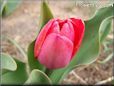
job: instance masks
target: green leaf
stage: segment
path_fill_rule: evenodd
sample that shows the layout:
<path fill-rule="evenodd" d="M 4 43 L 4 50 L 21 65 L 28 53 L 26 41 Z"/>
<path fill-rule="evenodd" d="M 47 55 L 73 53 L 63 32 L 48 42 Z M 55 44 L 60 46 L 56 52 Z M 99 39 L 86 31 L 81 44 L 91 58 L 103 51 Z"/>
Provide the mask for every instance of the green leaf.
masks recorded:
<path fill-rule="evenodd" d="M 89 20 L 85 21 L 85 33 L 83 41 L 81 45 L 80 49 L 76 55 L 72 60 L 69 65 L 65 68 L 54 70 L 50 76 L 49 76 L 51 79 L 53 83 L 57 83 L 61 81 L 69 71 L 70 71 L 74 68 L 79 66 L 80 65 L 84 65 L 89 64 L 93 62 L 97 59 L 97 57 L 99 54 L 100 42 L 99 29 L 101 24 L 103 20 L 109 17 L 112 17 L 113 15 L 113 10 L 114 8 L 111 6 L 107 7 L 105 7 L 98 10 L 93 17 Z"/>
<path fill-rule="evenodd" d="M 113 16 L 113 7 L 111 6 L 107 7 L 105 7 L 98 10 L 93 18 L 87 21 L 85 21 L 85 33 L 83 41 L 79 52 L 77 53 L 76 58 L 73 59 L 72 64 L 75 64 L 76 61 L 76 65 L 83 64 L 89 64 L 95 61 L 96 60 L 99 53 L 100 43 L 100 38 L 101 40 L 99 33 L 100 26 L 101 26 L 103 21 L 105 21 L 105 19 L 106 19 Z M 109 22 L 108 20 L 107 22 Z M 104 26 L 103 28 L 105 28 Z"/>
<path fill-rule="evenodd" d="M 32 72 L 33 69 L 45 70 L 44 69 L 43 65 L 40 64 L 38 60 L 34 57 L 34 45 L 35 41 L 34 41 L 29 45 L 28 50 L 28 60 L 29 68 Z"/>
<path fill-rule="evenodd" d="M 0 14 L 4 16 L 6 16 L 10 14 L 20 5 L 21 1 L 22 0 L 4 0 L 2 1 L 1 2 L 2 6 L 1 13 Z"/>
<path fill-rule="evenodd" d="M 28 79 L 25 83 L 26 84 L 33 84 L 31 85 L 36 84 L 51 84 L 51 81 L 45 73 L 37 69 L 34 69 L 31 73 Z"/>
<path fill-rule="evenodd" d="M 2 14 L 4 7 L 6 3 L 6 1 L 2 0 L 0 0 L 0 5 L 1 7 L 0 12 L 0 16 L 2 16 Z"/>
<path fill-rule="evenodd" d="M 25 63 L 23 63 L 15 59 L 15 60 L 17 64 L 17 70 L 15 71 L 11 71 L 6 73 L 1 76 L 1 84 L 22 84 L 27 80 L 28 76 L 26 69 L 26 67 Z"/>
<path fill-rule="evenodd" d="M 99 30 L 100 40 L 101 43 L 106 37 L 110 31 L 111 30 L 112 18 L 113 17 L 108 17 L 110 18 L 105 19 L 102 23 Z"/>
<path fill-rule="evenodd" d="M 49 20 L 53 18 L 53 14 L 51 12 L 50 8 L 49 8 L 47 3 L 44 1 L 42 1 L 41 6 L 41 10 L 40 14 L 41 12 L 40 17 L 39 28 L 41 29 Z"/>
<path fill-rule="evenodd" d="M 44 71 L 45 70 L 45 66 L 44 68 L 43 65 L 42 66 L 36 58 L 35 60 L 34 53 L 34 45 L 35 41 L 34 41 L 29 45 L 28 52 L 28 61 L 30 69 L 30 70 L 37 69 Z M 39 24 L 40 22 L 39 26 L 40 24 L 39 28 L 41 29 L 52 17 L 53 19 L 53 16 L 46 2 L 44 0 L 41 4 L 41 9 L 40 20 Z"/>
<path fill-rule="evenodd" d="M 14 59 L 9 55 L 4 53 L 1 53 L 1 63 L 2 75 L 5 71 L 6 74 L 6 71 L 15 71 L 17 69 L 17 65 L 15 61 L 16 60 L 12 60 Z"/>

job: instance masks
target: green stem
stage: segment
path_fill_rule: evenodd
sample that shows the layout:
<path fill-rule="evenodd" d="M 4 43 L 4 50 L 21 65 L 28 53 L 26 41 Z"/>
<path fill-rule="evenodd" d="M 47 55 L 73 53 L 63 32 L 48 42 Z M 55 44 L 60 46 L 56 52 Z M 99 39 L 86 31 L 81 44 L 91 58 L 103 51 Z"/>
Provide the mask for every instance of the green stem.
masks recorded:
<path fill-rule="evenodd" d="M 50 76 L 53 71 L 54 70 L 47 69 L 46 67 L 45 73 L 49 76 Z"/>

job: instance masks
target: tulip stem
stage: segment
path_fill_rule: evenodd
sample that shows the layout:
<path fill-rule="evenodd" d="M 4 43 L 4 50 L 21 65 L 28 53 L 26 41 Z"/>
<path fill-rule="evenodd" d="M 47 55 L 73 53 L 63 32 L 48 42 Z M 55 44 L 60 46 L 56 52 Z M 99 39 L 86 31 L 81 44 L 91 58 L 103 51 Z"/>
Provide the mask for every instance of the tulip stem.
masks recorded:
<path fill-rule="evenodd" d="M 49 76 L 50 76 L 53 70 L 47 69 L 46 69 L 45 73 Z"/>

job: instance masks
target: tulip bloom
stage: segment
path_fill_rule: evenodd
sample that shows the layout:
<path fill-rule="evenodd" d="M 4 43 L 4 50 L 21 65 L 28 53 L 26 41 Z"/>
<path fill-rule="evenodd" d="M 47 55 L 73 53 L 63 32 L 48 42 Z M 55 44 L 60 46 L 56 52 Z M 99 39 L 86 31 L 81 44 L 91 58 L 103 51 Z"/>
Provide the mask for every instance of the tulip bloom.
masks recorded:
<path fill-rule="evenodd" d="M 46 68 L 51 69 L 63 68 L 64 67 L 69 64 L 69 63 L 73 57 L 76 53 L 79 48 L 83 38 L 84 34 L 84 24 L 81 19 L 70 18 L 70 19 L 63 20 L 57 19 L 52 19 L 44 26 L 36 39 L 34 49 L 34 53 L 35 57 L 39 60 L 40 63 L 46 66 Z"/>

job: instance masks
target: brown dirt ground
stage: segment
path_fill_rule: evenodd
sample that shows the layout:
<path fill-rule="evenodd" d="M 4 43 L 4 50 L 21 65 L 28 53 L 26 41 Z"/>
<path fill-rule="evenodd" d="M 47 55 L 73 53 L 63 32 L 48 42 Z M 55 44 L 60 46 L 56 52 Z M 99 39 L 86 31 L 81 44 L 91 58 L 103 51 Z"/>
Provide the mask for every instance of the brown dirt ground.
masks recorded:
<path fill-rule="evenodd" d="M 40 1 L 37 0 L 32 2 L 32 0 L 27 0 L 29 1 L 24 1 L 20 6 L 14 13 L 9 16 L 2 19 L 2 27 L 1 32 L 2 30 L 2 35 L 7 36 L 17 41 L 24 50 L 27 51 L 27 48 L 28 46 L 36 36 L 38 31 L 38 26 L 40 10 Z M 83 2 L 81 5 L 76 3 L 75 1 L 61 0 L 63 1 L 55 1 L 51 0 L 49 3 L 49 4 L 54 15 L 56 17 L 62 18 L 62 19 L 70 17 L 77 17 L 81 18 L 85 20 L 92 16 L 97 8 L 99 8 L 105 5 L 109 2 L 105 1 L 97 3 L 98 6 L 87 6 L 87 2 Z M 113 68 L 113 62 L 112 60 L 104 64 L 99 64 L 97 61 L 90 65 L 81 67 L 78 68 L 73 70 L 74 72 L 84 80 L 86 84 L 94 84 L 98 82 L 106 79 L 112 76 L 113 74 L 112 70 Z M 21 58 L 22 57 L 15 47 L 7 41 L 5 40 L 3 40 L 1 45 L 2 47 L 2 51 L 14 56 Z M 71 73 L 69 73 L 67 77 L 62 82 L 62 84 L 84 84 L 81 80 L 76 77 Z M 104 53 L 103 49 L 103 45 L 101 48 L 101 52 L 99 56 L 98 60 L 102 60 L 108 56 L 110 54 Z M 112 49 L 112 44 L 111 47 L 108 47 Z M 80 3 L 82 2 L 77 2 Z M 83 4 L 86 3 L 85 5 Z M 86 7 L 83 7 L 84 6 Z"/>

